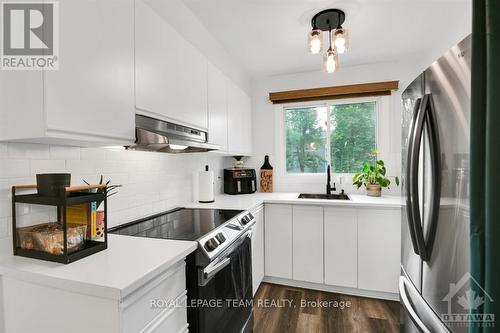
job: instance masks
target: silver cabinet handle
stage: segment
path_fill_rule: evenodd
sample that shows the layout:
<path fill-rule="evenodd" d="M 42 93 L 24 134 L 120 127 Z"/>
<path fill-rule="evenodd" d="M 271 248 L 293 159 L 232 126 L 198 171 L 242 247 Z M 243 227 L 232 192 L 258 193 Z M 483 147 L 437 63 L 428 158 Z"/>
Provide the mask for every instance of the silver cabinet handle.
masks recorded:
<path fill-rule="evenodd" d="M 201 272 L 201 276 L 199 278 L 199 282 L 200 286 L 205 286 L 214 276 L 216 274 L 224 268 L 230 264 L 230 259 L 231 258 L 227 257 L 217 262 L 209 265 Z"/>
<path fill-rule="evenodd" d="M 432 309 L 428 306 L 416 288 L 410 283 L 406 277 L 400 275 L 399 284 L 399 291 L 402 304 L 410 316 L 413 322 L 419 329 L 422 333 L 450 333 L 449 329 L 446 326 L 434 313 Z M 422 321 L 424 320 L 426 324 Z"/>

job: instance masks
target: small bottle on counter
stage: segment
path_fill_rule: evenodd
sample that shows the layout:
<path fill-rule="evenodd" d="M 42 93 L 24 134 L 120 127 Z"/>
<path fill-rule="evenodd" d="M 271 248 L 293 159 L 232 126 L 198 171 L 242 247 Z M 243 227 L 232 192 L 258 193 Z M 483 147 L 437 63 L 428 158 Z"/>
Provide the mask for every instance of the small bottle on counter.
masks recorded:
<path fill-rule="evenodd" d="M 273 168 L 269 162 L 269 156 L 265 154 L 265 160 L 260 170 L 260 191 L 263 192 L 273 192 Z"/>

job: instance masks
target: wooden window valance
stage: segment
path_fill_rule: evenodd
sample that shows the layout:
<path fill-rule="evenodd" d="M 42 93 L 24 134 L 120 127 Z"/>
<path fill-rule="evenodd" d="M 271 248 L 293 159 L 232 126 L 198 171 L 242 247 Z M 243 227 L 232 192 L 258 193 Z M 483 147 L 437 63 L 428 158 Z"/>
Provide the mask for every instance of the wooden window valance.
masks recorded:
<path fill-rule="evenodd" d="M 320 100 L 351 98 L 361 97 L 390 95 L 392 90 L 397 90 L 399 86 L 399 81 L 386 81 L 384 82 L 378 82 L 357 84 L 338 86 L 316 88 L 275 92 L 269 93 L 269 99 L 274 104 L 279 104 L 297 102 Z"/>

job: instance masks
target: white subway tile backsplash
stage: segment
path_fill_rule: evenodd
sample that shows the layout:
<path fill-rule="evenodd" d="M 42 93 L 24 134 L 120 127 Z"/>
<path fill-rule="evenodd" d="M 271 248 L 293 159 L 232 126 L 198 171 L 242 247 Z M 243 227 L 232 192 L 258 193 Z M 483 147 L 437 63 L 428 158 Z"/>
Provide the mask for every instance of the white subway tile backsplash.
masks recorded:
<path fill-rule="evenodd" d="M 64 160 L 30 160 L 30 175 L 34 176 L 41 173 L 66 173 L 66 164 Z"/>
<path fill-rule="evenodd" d="M 80 148 L 18 143 L 0 143 L 0 247 L 10 238 L 5 236 L 10 233 L 11 202 L 10 189 L 13 184 L 34 184 L 36 173 L 65 172 L 71 173 L 71 185 L 85 184 L 82 179 L 95 184 L 102 173 L 105 181 L 110 180 L 112 184 L 121 184 L 117 194 L 108 199 L 108 225 L 113 226 L 184 205 L 192 199 L 193 174 L 202 169 L 207 164 L 220 175 L 224 166 L 228 165 L 228 158 L 206 154 L 179 155 L 98 148 Z M 21 224 L 26 225 L 51 221 L 55 219 L 55 214 L 42 206 L 18 205 L 17 212 Z M 216 188 L 221 193 L 221 185 Z"/>
<path fill-rule="evenodd" d="M 68 173 L 81 174 L 97 174 L 98 172 L 97 168 L 96 166 L 97 162 L 92 160 L 67 160 L 66 163 L 66 170 Z"/>
<path fill-rule="evenodd" d="M 0 239 L 2 239 L 9 238 L 11 234 L 10 232 L 11 228 L 11 218 L 5 217 L 1 218 L 0 219 Z"/>
<path fill-rule="evenodd" d="M 8 156 L 8 144 L 6 143 L 0 143 L 0 159 L 7 158 Z"/>
<path fill-rule="evenodd" d="M 15 178 L 26 177 L 30 176 L 30 165 L 29 160 L 6 159 L 0 160 L 0 179 L 7 178 Z"/>
<path fill-rule="evenodd" d="M 76 147 L 51 146 L 50 147 L 50 158 L 53 159 L 72 160 L 76 160 L 80 159 L 80 148 Z"/>
<path fill-rule="evenodd" d="M 95 148 L 80 148 L 80 158 L 83 160 L 104 160 L 106 155 L 106 153 L 105 149 Z"/>
<path fill-rule="evenodd" d="M 8 143 L 8 157 L 11 159 L 50 159 L 49 149 L 48 145 L 37 144 L 19 143 Z"/>

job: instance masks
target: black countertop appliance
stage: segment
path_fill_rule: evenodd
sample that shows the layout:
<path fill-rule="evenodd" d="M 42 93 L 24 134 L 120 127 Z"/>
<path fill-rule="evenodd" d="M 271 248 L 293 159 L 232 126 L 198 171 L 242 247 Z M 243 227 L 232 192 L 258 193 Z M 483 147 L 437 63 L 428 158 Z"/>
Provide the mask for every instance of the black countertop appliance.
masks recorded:
<path fill-rule="evenodd" d="M 256 173 L 255 169 L 243 168 L 233 168 L 229 169 L 224 169 L 224 193 L 233 195 L 238 194 L 248 194 L 256 192 Z"/>

